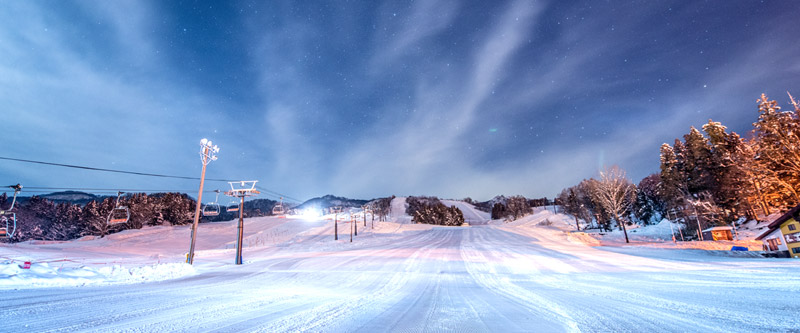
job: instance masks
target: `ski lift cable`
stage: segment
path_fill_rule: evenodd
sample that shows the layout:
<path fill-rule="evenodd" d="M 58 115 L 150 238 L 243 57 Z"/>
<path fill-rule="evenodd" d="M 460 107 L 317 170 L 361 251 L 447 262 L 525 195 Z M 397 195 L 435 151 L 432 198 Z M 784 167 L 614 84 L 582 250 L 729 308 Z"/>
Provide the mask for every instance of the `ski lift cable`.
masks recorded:
<path fill-rule="evenodd" d="M 263 192 L 268 192 L 280 197 L 282 197 L 291 201 L 302 202 L 301 200 L 288 196 L 284 194 L 267 189 L 264 188 L 259 186 L 256 186 L 256 188 Z"/>
<path fill-rule="evenodd" d="M 267 198 L 271 200 L 276 201 L 280 200 L 282 198 L 285 204 L 286 203 L 298 204 L 302 203 L 300 201 L 290 200 L 286 200 L 287 198 L 280 195 L 267 192 L 267 190 L 257 187 L 256 187 L 260 192 L 261 190 L 261 194 L 267 196 Z"/>
<path fill-rule="evenodd" d="M 169 175 L 150 173 L 109 169 L 75 165 L 59 163 L 39 161 L 6 157 L 0 156 L 0 160 L 5 160 L 37 164 L 74 168 L 87 170 L 108 172 L 146 176 L 165 178 L 192 180 L 201 180 L 197 177 L 193 177 Z M 298 203 L 303 201 L 259 186 L 255 187 L 262 191 L 272 193 L 278 197 L 282 197 Z M 207 181 L 232 182 L 239 182 L 239 180 L 220 179 L 206 178 Z M 114 193 L 116 193 L 117 189 L 113 189 Z"/>
<path fill-rule="evenodd" d="M 169 175 L 129 171 L 100 168 L 67 164 L 21 159 L 5 157 L 0 156 L 0 160 L 7 160 L 28 163 L 47 165 L 81 169 L 88 170 L 108 172 L 127 174 L 156 177 L 192 180 L 200 180 L 200 177 L 193 177 Z M 236 180 L 206 178 L 205 181 L 212 181 L 227 182 L 234 181 Z"/>
<path fill-rule="evenodd" d="M 187 190 L 165 189 L 136 189 L 114 188 L 93 188 L 71 187 L 25 187 L 25 193 L 38 194 L 42 193 L 45 194 L 53 193 L 53 191 L 67 191 L 71 190 L 76 191 L 84 191 L 97 194 L 117 194 L 118 191 L 123 191 L 129 193 L 166 193 L 170 192 L 175 193 L 194 193 L 196 189 Z M 267 193 L 262 193 L 269 197 L 277 199 L 281 197 L 278 195 Z M 7 194 L 15 192 L 10 190 L 0 190 L 0 193 L 5 193 Z M 204 190 L 203 193 L 212 193 L 217 190 Z M 286 202 L 299 203 L 292 200 L 285 200 Z"/>
<path fill-rule="evenodd" d="M 87 191 L 105 192 L 112 191 L 114 194 L 118 191 L 123 191 L 131 193 L 154 192 L 181 192 L 186 193 L 190 192 L 197 191 L 196 189 L 188 190 L 164 189 L 136 189 L 114 188 L 93 188 L 71 187 L 40 187 L 33 186 L 29 187 L 25 187 L 26 190 L 64 190 Z M 214 190 L 206 190 L 203 192 L 214 192 Z M 40 193 L 39 191 L 25 191 L 28 192 L 35 192 Z"/>
<path fill-rule="evenodd" d="M 266 193 L 262 192 L 262 194 L 267 195 L 270 199 L 274 199 L 274 201 L 279 201 L 277 200 L 283 199 L 284 204 L 285 203 L 298 204 L 302 203 L 300 201 L 290 200 L 285 200 L 288 198 L 277 195 L 269 193 Z"/>

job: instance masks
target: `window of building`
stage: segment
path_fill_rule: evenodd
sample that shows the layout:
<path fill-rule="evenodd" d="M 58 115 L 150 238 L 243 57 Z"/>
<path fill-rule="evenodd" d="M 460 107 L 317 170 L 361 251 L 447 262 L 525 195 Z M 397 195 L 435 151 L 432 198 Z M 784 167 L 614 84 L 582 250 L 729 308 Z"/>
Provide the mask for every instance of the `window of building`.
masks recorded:
<path fill-rule="evenodd" d="M 780 243 L 780 239 L 776 238 L 772 238 L 767 240 L 769 251 L 776 251 L 778 250 L 778 246 Z"/>
<path fill-rule="evenodd" d="M 800 247 L 796 247 L 792 249 L 792 252 L 795 254 L 800 254 Z"/>
<path fill-rule="evenodd" d="M 796 230 L 796 228 L 794 224 L 789 224 L 788 226 L 788 230 L 792 231 Z"/>

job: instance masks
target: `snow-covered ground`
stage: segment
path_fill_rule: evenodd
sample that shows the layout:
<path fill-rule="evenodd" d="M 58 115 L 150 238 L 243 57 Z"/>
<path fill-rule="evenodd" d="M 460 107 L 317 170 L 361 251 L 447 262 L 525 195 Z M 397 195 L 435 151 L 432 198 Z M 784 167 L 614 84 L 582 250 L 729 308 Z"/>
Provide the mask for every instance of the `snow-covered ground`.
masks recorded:
<path fill-rule="evenodd" d="M 596 229 L 592 229 L 570 235 L 574 239 L 579 239 L 585 243 L 592 245 L 617 246 L 631 246 L 704 250 L 731 250 L 732 246 L 746 247 L 751 251 L 762 251 L 762 242 L 754 239 L 759 232 L 758 228 L 764 227 L 768 224 L 763 222 L 757 226 L 754 222 L 748 222 L 737 229 L 736 240 L 732 241 L 681 241 L 681 224 L 665 219 L 656 224 L 647 226 L 635 225 L 627 226 L 627 232 L 629 243 L 625 243 L 625 236 L 622 230 L 615 228 L 611 231 L 603 231 Z M 550 219 L 559 222 L 555 225 L 564 230 L 575 231 L 574 218 L 562 214 L 558 214 Z M 582 228 L 586 226 L 581 224 Z M 673 243 L 673 234 L 675 238 Z"/>
<path fill-rule="evenodd" d="M 34 242 L 0 246 L 0 319 L 6 332 L 62 330 L 137 331 L 450 331 L 779 331 L 797 330 L 800 320 L 796 315 L 800 268 L 800 260 L 732 256 L 723 251 L 682 250 L 632 246 L 591 247 L 568 229 L 570 217 L 542 211 L 510 223 L 463 227 L 445 227 L 411 224 L 395 215 L 394 222 L 358 223 L 358 235 L 350 243 L 350 223 L 339 222 L 339 241 L 333 241 L 333 220 L 254 218 L 245 220 L 244 265 L 234 265 L 236 222 L 200 224 L 198 249 L 193 267 L 183 263 L 189 244 L 189 226 L 148 228 L 123 232 L 101 239 L 85 239 L 68 242 Z M 30 270 L 17 268 L 24 260 L 33 262 Z"/>
<path fill-rule="evenodd" d="M 408 223 L 412 223 L 412 217 L 406 214 L 406 210 L 407 206 L 406 201 L 406 197 L 395 197 L 391 202 L 391 209 L 390 213 L 389 220 L 394 222 L 406 224 Z"/>
<path fill-rule="evenodd" d="M 464 216 L 466 223 L 470 225 L 485 225 L 491 220 L 490 213 L 481 211 L 477 209 L 472 205 L 462 201 L 448 200 L 442 200 L 442 203 L 449 207 L 450 206 L 455 206 L 461 210 Z"/>

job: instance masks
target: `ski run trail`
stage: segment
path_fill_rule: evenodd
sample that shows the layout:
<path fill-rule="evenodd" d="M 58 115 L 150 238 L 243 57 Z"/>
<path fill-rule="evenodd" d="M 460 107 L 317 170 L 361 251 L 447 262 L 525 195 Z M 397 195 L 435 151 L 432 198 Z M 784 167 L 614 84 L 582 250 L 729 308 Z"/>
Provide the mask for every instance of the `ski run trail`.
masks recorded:
<path fill-rule="evenodd" d="M 200 224 L 194 266 L 183 263 L 189 244 L 189 226 L 155 227 L 127 231 L 101 238 L 88 238 L 67 242 L 0 243 L 0 319 L 3 332 L 73 331 L 284 332 L 311 331 L 336 332 L 428 332 L 451 331 L 486 332 L 567 332 L 586 331 L 673 332 L 677 331 L 736 332 L 797 331 L 800 326 L 800 260 L 767 258 L 721 251 L 660 249 L 631 246 L 589 246 L 569 236 L 570 217 L 542 211 L 510 223 L 488 220 L 488 215 L 462 202 L 445 201 L 464 210 L 470 227 L 445 227 L 411 224 L 409 216 L 403 216 L 404 198 L 396 198 L 390 222 L 357 221 L 358 233 L 350 243 L 350 219 L 338 220 L 339 240 L 334 242 L 334 220 L 266 217 L 245 219 L 244 265 L 233 265 L 237 221 Z M 30 270 L 18 267 L 24 261 L 32 262 Z"/>

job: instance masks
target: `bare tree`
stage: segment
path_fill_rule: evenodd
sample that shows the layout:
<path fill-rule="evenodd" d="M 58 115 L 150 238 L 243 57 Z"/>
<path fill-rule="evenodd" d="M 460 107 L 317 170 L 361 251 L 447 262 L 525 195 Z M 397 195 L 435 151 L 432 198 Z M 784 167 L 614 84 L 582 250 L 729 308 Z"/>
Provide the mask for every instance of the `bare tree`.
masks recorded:
<path fill-rule="evenodd" d="M 635 199 L 635 187 L 632 183 L 626 176 L 625 171 L 617 166 L 613 166 L 600 172 L 600 179 L 595 188 L 596 196 L 606 211 L 612 215 L 619 225 L 621 225 L 625 236 L 626 243 L 629 243 L 626 227 L 622 217 L 626 215 Z"/>

